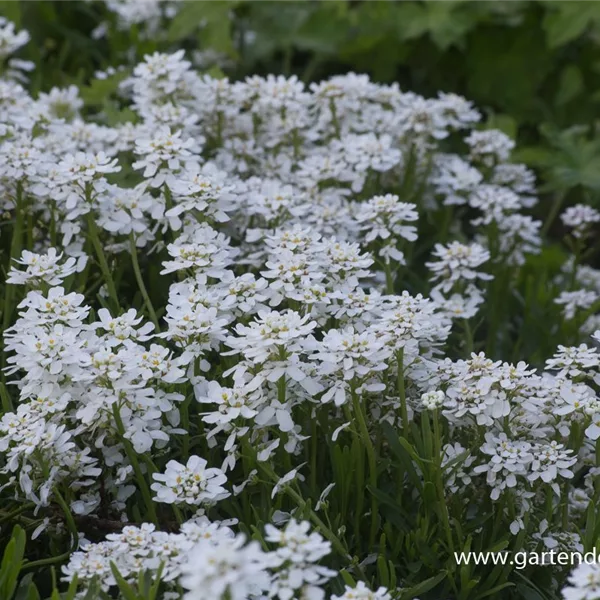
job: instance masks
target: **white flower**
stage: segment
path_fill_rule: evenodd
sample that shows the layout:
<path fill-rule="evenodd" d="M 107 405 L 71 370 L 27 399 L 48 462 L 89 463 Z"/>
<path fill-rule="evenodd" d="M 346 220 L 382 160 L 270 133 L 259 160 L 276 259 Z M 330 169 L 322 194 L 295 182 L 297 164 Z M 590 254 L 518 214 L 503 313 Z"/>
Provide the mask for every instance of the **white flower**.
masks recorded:
<path fill-rule="evenodd" d="M 584 563 L 577 566 L 571 573 L 568 578 L 568 585 L 564 587 L 561 591 L 564 600 L 594 600 L 600 596 L 600 567 L 597 563 L 591 564 Z"/>
<path fill-rule="evenodd" d="M 456 293 L 452 294 L 448 297 L 444 297 L 439 289 L 432 290 L 431 295 L 432 300 L 440 307 L 440 312 L 445 313 L 450 319 L 469 319 L 476 315 L 484 301 L 482 293 L 474 286 L 470 286 L 463 295 Z"/>
<path fill-rule="evenodd" d="M 483 453 L 492 457 L 487 464 L 478 465 L 474 469 L 474 473 L 487 473 L 487 482 L 492 488 L 491 496 L 492 500 L 497 500 L 505 489 L 511 489 L 517 487 L 517 477 L 526 477 L 531 463 L 534 459 L 532 452 L 532 446 L 527 442 L 509 440 L 504 432 L 496 436 L 489 431 L 485 435 L 486 442 L 481 449 Z"/>
<path fill-rule="evenodd" d="M 513 213 L 521 208 L 521 202 L 519 196 L 509 188 L 487 184 L 476 187 L 469 197 L 469 205 L 482 213 L 482 216 L 471 221 L 472 225 L 476 227 L 488 225 L 493 222 L 501 223 Z"/>
<path fill-rule="evenodd" d="M 376 375 L 387 368 L 387 360 L 393 352 L 385 345 L 385 339 L 369 331 L 358 333 L 351 326 L 343 330 L 329 330 L 325 335 L 322 341 L 316 346 L 317 352 L 310 356 L 311 360 L 318 361 L 317 371 L 324 379 L 325 386 L 329 388 L 321 398 L 322 403 L 333 400 L 337 407 L 347 402 L 347 394 L 354 386 L 357 393 L 368 391 L 378 392 L 385 389 L 385 385 L 377 379 Z"/>
<path fill-rule="evenodd" d="M 154 497 L 156 501 L 171 504 L 183 503 L 194 505 L 217 502 L 230 494 L 221 486 L 227 482 L 227 477 L 219 468 L 206 468 L 207 461 L 197 456 L 191 456 L 185 466 L 173 460 L 169 461 L 166 466 L 166 470 L 164 474 L 157 473 L 153 474 L 153 479 L 158 483 L 153 483 L 151 488 L 158 494 Z"/>
<path fill-rule="evenodd" d="M 254 391 L 248 390 L 242 382 L 232 388 L 223 387 L 216 381 L 210 381 L 204 394 L 197 392 L 196 398 L 198 402 L 213 404 L 217 404 L 217 410 L 207 413 L 203 417 L 203 421 L 210 424 L 217 423 L 223 424 L 240 419 L 251 419 L 257 415 L 256 409 L 261 401 L 260 396 Z"/>
<path fill-rule="evenodd" d="M 65 119 L 70 121 L 79 114 L 79 110 L 83 107 L 84 103 L 79 96 L 79 90 L 74 84 L 66 88 L 61 88 L 53 87 L 49 93 L 40 93 L 38 99 L 38 108 L 50 119 Z"/>
<path fill-rule="evenodd" d="M 258 542 L 254 541 L 247 544 L 244 536 L 240 534 L 233 539 L 221 541 L 216 545 L 209 541 L 200 541 L 188 554 L 187 561 L 182 567 L 181 585 L 186 589 L 183 600 L 213 600 L 223 598 L 226 594 L 232 600 L 246 600 L 251 597 L 269 589 L 271 578 L 267 568 L 273 564 L 273 559 L 262 551 Z"/>
<path fill-rule="evenodd" d="M 58 164 L 58 177 L 61 182 L 67 184 L 75 184 L 81 186 L 101 177 L 106 174 L 118 172 L 121 170 L 117 160 L 109 157 L 103 152 L 97 154 L 81 152 L 74 154 L 67 154 Z"/>
<path fill-rule="evenodd" d="M 405 224 L 419 220 L 415 204 L 400 202 L 398 196 L 389 194 L 383 196 L 376 196 L 361 204 L 356 217 L 357 221 L 361 224 L 361 228 L 366 232 L 365 237 L 366 241 L 370 242 L 378 238 L 386 240 L 391 236 L 404 238 L 409 241 L 415 241 L 417 237 L 417 230 L 415 226 Z"/>
<path fill-rule="evenodd" d="M 332 596 L 330 600 L 392 600 L 392 597 L 386 588 L 382 587 L 378 588 L 376 591 L 372 591 L 366 586 L 364 582 L 359 581 L 354 588 L 347 586 L 344 594 L 340 596 Z"/>
<path fill-rule="evenodd" d="M 147 323 L 136 329 L 137 326 L 141 324 L 143 317 L 138 317 L 135 309 L 131 309 L 118 317 L 112 317 L 107 309 L 103 308 L 98 311 L 99 322 L 94 325 L 114 336 L 114 341 L 108 340 L 109 345 L 124 343 L 123 342 L 129 339 L 141 341 L 146 341 L 152 337 L 150 334 L 154 328 L 153 323 Z"/>
<path fill-rule="evenodd" d="M 166 274 L 177 271 L 188 270 L 192 271 L 196 274 L 204 274 L 221 280 L 226 272 L 226 267 L 230 264 L 238 252 L 229 245 L 229 239 L 206 224 L 202 224 L 191 230 L 184 230 L 183 234 L 173 243 L 168 245 L 167 249 L 170 255 L 174 260 L 164 262 L 161 274 Z"/>
<path fill-rule="evenodd" d="M 427 262 L 426 266 L 433 272 L 432 281 L 437 283 L 434 289 L 438 289 L 447 294 L 457 283 L 474 283 L 478 280 L 485 281 L 493 279 L 491 275 L 478 271 L 479 267 L 490 259 L 490 253 L 477 243 L 466 245 L 455 241 L 446 246 L 438 243 L 435 246 L 433 254 L 438 260 L 434 262 Z"/>
<path fill-rule="evenodd" d="M 443 204 L 448 206 L 455 205 L 466 205 L 469 194 L 482 182 L 483 178 L 481 173 L 458 155 L 440 154 L 435 156 L 435 169 L 431 181 L 434 187 L 436 193 L 444 197 Z"/>
<path fill-rule="evenodd" d="M 434 390 L 422 394 L 421 399 L 421 404 L 425 409 L 430 410 L 434 410 L 442 406 L 444 402 L 445 397 L 445 393 L 441 390 Z"/>
<path fill-rule="evenodd" d="M 566 376 L 573 378 L 586 374 L 591 370 L 596 371 L 600 364 L 600 356 L 596 348 L 589 348 L 586 344 L 582 344 L 576 347 L 567 347 L 560 345 L 552 358 L 546 361 L 546 368 L 550 370 L 558 370 L 557 376 L 562 378 Z"/>
<path fill-rule="evenodd" d="M 554 301 L 557 304 L 563 306 L 563 314 L 566 320 L 570 320 L 574 318 L 578 312 L 588 310 L 598 301 L 600 297 L 597 292 L 594 292 L 586 290 L 578 290 L 574 291 L 562 291 Z"/>
<path fill-rule="evenodd" d="M 78 259 L 74 257 L 69 257 L 61 264 L 63 253 L 59 254 L 55 248 L 49 248 L 46 254 L 37 254 L 24 250 L 19 259 L 15 259 L 15 262 L 26 267 L 25 272 L 12 265 L 7 279 L 7 283 L 23 285 L 28 285 L 32 287 L 38 287 L 43 283 L 52 286 L 59 285 L 70 275 L 76 272 L 82 271 L 87 261 L 85 254 Z"/>
<path fill-rule="evenodd" d="M 10 55 L 29 42 L 30 36 L 26 30 L 23 30 L 17 33 L 15 30 L 15 24 L 4 17 L 0 17 L 0 59 L 4 60 Z"/>
<path fill-rule="evenodd" d="M 269 524 L 265 525 L 265 541 L 279 545 L 273 554 L 281 563 L 273 580 L 269 592 L 270 597 L 276 597 L 282 600 L 291 600 L 301 590 L 304 595 L 309 598 L 320 592 L 319 586 L 335 575 L 335 571 L 313 564 L 331 552 L 331 543 L 324 540 L 322 536 L 315 532 L 309 533 L 311 524 L 305 521 L 301 522 L 291 519 L 282 531 Z"/>
<path fill-rule="evenodd" d="M 206 517 L 198 516 L 182 524 L 180 533 L 168 533 L 156 530 L 154 525 L 145 522 L 139 526 L 125 526 L 121 532 L 107 535 L 105 540 L 98 543 L 86 543 L 82 550 L 71 555 L 68 565 L 63 566 L 64 580 L 71 581 L 76 575 L 79 583 L 86 587 L 94 577 L 98 579 L 102 589 L 106 592 L 117 586 L 109 563 L 114 563 L 122 577 L 133 586 L 137 585 L 139 571 L 149 571 L 154 577 L 162 564 L 162 573 L 161 578 L 163 587 L 171 590 L 181 573 L 181 565 L 198 542 L 208 545 L 217 545 L 234 537 L 233 532 L 226 526 L 218 522 L 211 523 Z M 165 591 L 165 599 L 171 592 Z"/>
<path fill-rule="evenodd" d="M 492 130 L 473 131 L 465 138 L 465 142 L 470 146 L 470 154 L 473 161 L 478 162 L 487 167 L 491 167 L 508 159 L 515 145 L 513 141 L 507 135 L 500 131 L 491 129 Z"/>
<path fill-rule="evenodd" d="M 273 498 L 280 493 L 283 487 L 290 482 L 297 478 L 301 480 L 304 479 L 302 475 L 297 472 L 305 465 L 303 464 L 298 467 L 293 469 L 278 480 L 272 491 L 271 498 Z"/>
<path fill-rule="evenodd" d="M 444 471 L 445 484 L 452 493 L 462 492 L 468 489 L 472 484 L 471 470 L 470 468 L 477 458 L 469 454 L 467 450 L 459 443 L 455 442 L 454 444 L 446 444 L 443 449 L 442 467 Z"/>
<path fill-rule="evenodd" d="M 278 360 L 283 352 L 288 354 L 303 348 L 302 340 L 310 335 L 317 324 L 311 320 L 308 315 L 301 317 L 296 311 L 288 310 L 284 312 L 270 311 L 259 311 L 258 316 L 248 326 L 238 323 L 235 329 L 237 336 L 227 338 L 227 345 L 241 353 L 248 359 L 255 363 L 261 363 L 269 359 Z"/>
<path fill-rule="evenodd" d="M 170 127 L 162 127 L 150 136 L 137 139 L 135 150 L 136 154 L 141 155 L 141 159 L 133 164 L 133 169 L 144 169 L 143 176 L 147 178 L 152 178 L 152 185 L 157 187 L 164 182 L 166 176 L 155 177 L 158 170 L 164 167 L 172 171 L 176 171 L 197 160 L 194 154 L 198 149 L 197 143 L 191 138 L 182 141 L 182 131 L 171 132 Z"/>
<path fill-rule="evenodd" d="M 528 476 L 529 481 L 536 481 L 539 477 L 545 483 L 553 483 L 559 476 L 568 479 L 574 478 L 573 472 L 570 470 L 577 461 L 577 457 L 572 455 L 573 451 L 569 449 L 565 449 L 563 444 L 553 441 L 548 444 L 538 444 L 531 450 L 534 458 L 531 464 L 531 472 Z M 560 496 L 559 485 L 553 485 L 556 494 Z"/>
<path fill-rule="evenodd" d="M 561 214 L 561 219 L 566 227 L 573 229 L 573 235 L 577 238 L 582 238 L 588 235 L 592 226 L 600 221 L 600 213 L 590 206 L 582 204 L 569 207 Z"/>

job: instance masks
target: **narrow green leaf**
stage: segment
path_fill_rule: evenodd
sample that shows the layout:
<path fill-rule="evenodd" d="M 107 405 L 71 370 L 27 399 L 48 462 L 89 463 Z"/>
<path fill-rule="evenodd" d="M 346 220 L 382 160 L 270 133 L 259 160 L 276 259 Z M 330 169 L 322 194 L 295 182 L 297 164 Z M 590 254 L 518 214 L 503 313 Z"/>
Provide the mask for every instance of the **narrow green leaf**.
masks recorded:
<path fill-rule="evenodd" d="M 9 394 L 4 383 L 0 383 L 0 398 L 3 412 L 6 413 L 14 412 L 14 408 Z"/>
<path fill-rule="evenodd" d="M 122 576 L 118 570 L 114 562 L 110 561 L 110 566 L 111 570 L 120 591 L 126 600 L 139 600 L 138 596 L 133 588 Z"/>
<path fill-rule="evenodd" d="M 511 582 L 506 582 L 499 585 L 475 597 L 475 600 L 480 600 L 484 598 L 488 597 L 500 591 L 509 587 L 513 587 L 516 585 Z"/>
<path fill-rule="evenodd" d="M 401 597 L 402 600 L 410 600 L 431 590 L 441 582 L 447 577 L 447 572 L 441 572 L 441 573 L 422 582 L 413 587 L 410 588 L 403 591 Z"/>
<path fill-rule="evenodd" d="M 340 570 L 340 574 L 346 585 L 351 586 L 349 587 L 354 587 L 356 586 L 356 582 L 355 581 L 348 571 L 344 569 Z"/>

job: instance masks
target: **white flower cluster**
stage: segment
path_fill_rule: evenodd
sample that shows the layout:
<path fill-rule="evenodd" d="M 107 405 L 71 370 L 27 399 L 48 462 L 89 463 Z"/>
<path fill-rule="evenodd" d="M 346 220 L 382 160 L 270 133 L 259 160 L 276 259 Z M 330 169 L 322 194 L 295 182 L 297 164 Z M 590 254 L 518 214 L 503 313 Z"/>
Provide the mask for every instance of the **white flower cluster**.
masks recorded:
<path fill-rule="evenodd" d="M 226 523 L 209 521 L 205 516 L 200 515 L 182 524 L 178 533 L 158 532 L 153 525 L 127 526 L 119 533 L 108 534 L 104 542 L 87 544 L 82 550 L 73 554 L 68 564 L 63 569 L 64 579 L 69 582 L 76 576 L 79 582 L 88 585 L 94 581 L 106 592 L 117 588 L 117 580 L 112 565 L 126 582 L 134 583 L 141 571 L 155 577 L 158 573 L 165 587 L 164 598 L 180 598 L 177 590 L 181 585 L 185 590 L 183 600 L 213 600 L 227 597 L 233 600 L 258 600 L 262 598 L 322 600 L 326 597 L 322 587 L 336 572 L 319 565 L 319 561 L 330 553 L 332 545 L 315 532 L 310 532 L 310 523 L 291 519 L 282 530 L 268 524 L 265 529 L 265 540 L 274 546 L 274 550 L 264 551 L 256 540 L 248 542 L 243 534 L 236 535 Z M 359 598 L 390 600 L 390 595 L 384 587 L 372 593 L 361 581 L 355 591 Z"/>
<path fill-rule="evenodd" d="M 200 516 L 182 524 L 179 533 L 168 533 L 156 530 L 154 525 L 146 523 L 140 526 L 126 526 L 118 533 L 107 534 L 105 541 L 98 543 L 89 543 L 80 551 L 73 553 L 68 564 L 63 569 L 64 578 L 69 582 L 75 575 L 84 586 L 94 580 L 98 581 L 105 592 L 117 585 L 111 566 L 113 562 L 120 575 L 127 581 L 136 581 L 139 572 L 145 570 L 154 576 L 160 568 L 163 582 L 174 586 L 180 576 L 189 554 L 200 542 L 216 547 L 227 544 L 235 538 L 235 534 L 227 525 L 216 522 L 211 523 L 206 517 Z"/>
<path fill-rule="evenodd" d="M 540 225 L 526 211 L 536 204 L 533 176 L 524 165 L 509 163 L 513 142 L 499 131 L 475 129 L 481 116 L 466 99 L 447 93 L 430 100 L 353 73 L 306 86 L 295 77 L 257 76 L 234 82 L 197 73 L 182 52 L 148 55 L 124 82 L 120 90 L 136 119 L 111 126 L 84 119 L 77 89 L 53 90 L 34 99 L 14 78 L 0 79 L 0 211 L 15 221 L 4 311 L 3 366 L 16 407 L 5 406 L 0 422 L 1 490 L 58 523 L 56 506 L 99 526 L 105 521 L 130 524 L 73 554 L 64 574 L 68 581 L 77 576 L 83 591 L 97 578 L 106 592 L 117 585 L 111 562 L 127 581 L 135 581 L 140 570 L 148 570 L 168 584 L 167 598 L 194 600 L 325 599 L 336 572 L 319 563 L 331 553 L 331 537 L 293 518 L 280 530 L 271 511 L 254 531 L 248 522 L 240 530 L 257 534 L 254 541 L 199 513 L 252 516 L 255 486 L 270 487 L 263 500 L 304 487 L 304 456 L 351 435 L 368 449 L 385 445 L 378 429 L 384 423 L 410 433 L 410 420 L 439 427 L 435 460 L 425 461 L 410 475 L 421 479 L 431 464 L 442 471 L 434 492 L 447 491 L 459 505 L 500 500 L 499 519 L 509 518 L 513 536 L 529 527 L 528 543 L 559 539 L 579 543 L 576 524 L 554 531 L 535 507 L 554 509 L 572 500 L 580 513 L 597 498 L 584 472 L 596 467 L 594 442 L 600 437 L 600 361 L 593 347 L 564 345 L 547 364 L 549 373 L 492 358 L 454 341 L 482 321 L 496 339 L 482 308 L 485 300 L 541 246 Z M 600 274 L 576 262 L 572 282 L 558 281 L 556 302 L 565 307 L 565 329 L 580 331 L 574 317 L 593 310 L 600 294 Z M 110 2 L 125 23 L 152 22 L 174 5 L 152 2 L 138 13 L 136 2 Z M 591 210 L 574 207 L 562 219 L 582 244 L 598 220 Z M 397 590 L 369 590 L 363 581 L 331 599 L 391 600 Z M 2 19 L 0 33 L 9 54 L 27 40 Z M 157 529 L 168 514 L 182 524 L 178 534 Z M 388 465 L 369 460 L 369 476 L 387 476 Z M 600 342 L 600 329 L 589 314 L 584 331 Z M 322 510 L 334 485 L 327 483 L 315 510 Z M 142 523 L 141 509 L 157 524 Z M 342 536 L 347 524 L 332 519 Z M 421 238 L 435 224 L 430 240 Z"/>

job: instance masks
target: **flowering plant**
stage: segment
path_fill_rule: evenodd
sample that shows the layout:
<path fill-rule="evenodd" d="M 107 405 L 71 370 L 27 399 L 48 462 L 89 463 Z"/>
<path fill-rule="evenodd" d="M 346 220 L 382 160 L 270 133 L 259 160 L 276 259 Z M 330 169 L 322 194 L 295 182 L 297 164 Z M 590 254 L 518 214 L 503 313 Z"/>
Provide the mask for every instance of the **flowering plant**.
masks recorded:
<path fill-rule="evenodd" d="M 430 100 L 354 73 L 306 86 L 295 78 L 254 76 L 238 83 L 199 74 L 181 52 L 149 55 L 121 85 L 133 119 L 114 126 L 103 124 L 103 113 L 86 118 L 76 87 L 34 97 L 9 74 L 0 81 L 0 179 L 4 228 L 3 330 L 0 435 L 0 521 L 22 526 L 31 539 L 22 577 L 8 570 L 31 596 L 47 589 L 56 597 L 192 600 L 376 599 L 522 597 L 543 588 L 550 597 L 586 598 L 599 573 L 565 570 L 551 579 L 534 567 L 525 573 L 455 563 L 455 553 L 471 549 L 589 549 L 597 543 L 600 425 L 599 272 L 587 263 L 599 214 L 586 205 L 568 208 L 563 215 L 573 253 L 553 274 L 538 268 L 552 244 L 528 212 L 537 202 L 533 174 L 511 160 L 512 140 L 498 130 L 480 129 L 481 114 L 467 99 L 446 93 Z M 4 35 L 17 47 L 28 40 L 3 21 Z M 24 544 L 21 530 L 16 529 L 5 556 Z M 541 325 L 544 339 L 528 337 Z"/>

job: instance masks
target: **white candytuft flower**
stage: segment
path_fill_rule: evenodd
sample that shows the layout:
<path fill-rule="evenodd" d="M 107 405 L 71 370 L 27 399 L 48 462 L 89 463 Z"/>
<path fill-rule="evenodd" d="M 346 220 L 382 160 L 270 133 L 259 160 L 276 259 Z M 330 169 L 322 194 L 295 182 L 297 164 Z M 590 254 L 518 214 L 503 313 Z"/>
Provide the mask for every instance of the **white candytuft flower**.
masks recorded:
<path fill-rule="evenodd" d="M 226 498 L 229 494 L 222 485 L 228 481 L 225 475 L 219 468 L 206 468 L 207 462 L 198 456 L 191 456 L 185 466 L 173 460 L 167 463 L 165 473 L 156 473 L 152 476 L 155 481 L 151 487 L 156 493 L 155 501 L 171 504 L 187 504 L 191 505 L 210 504 Z"/>

